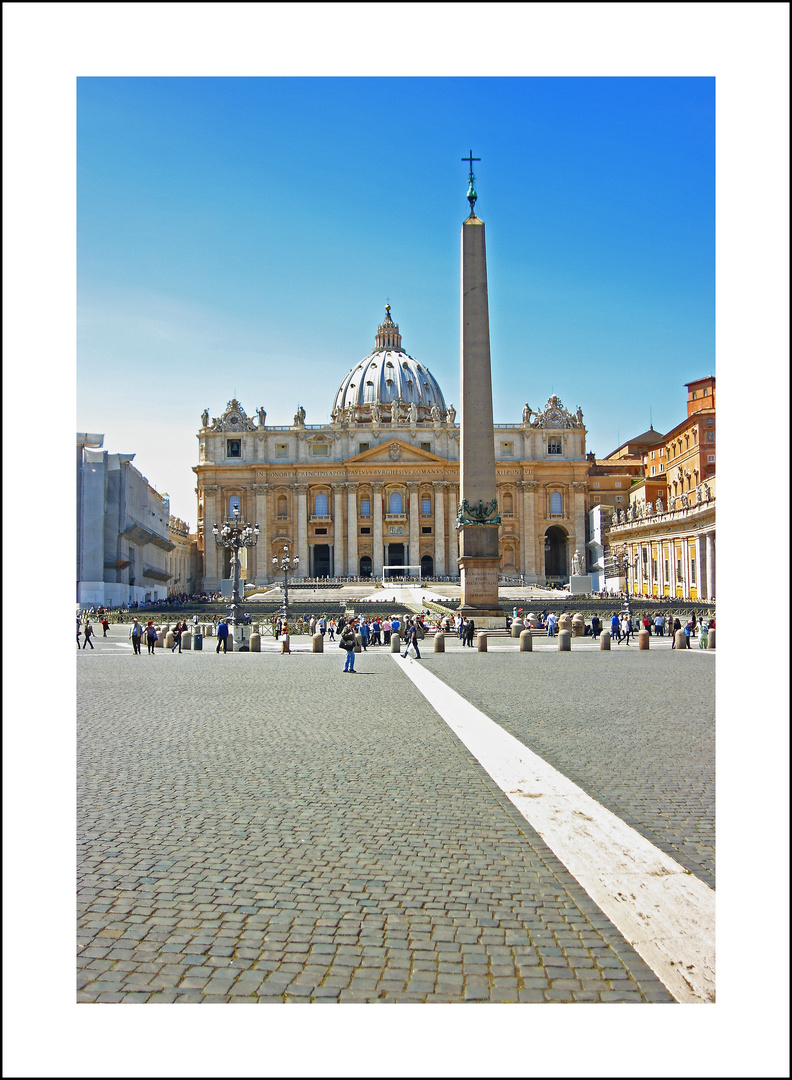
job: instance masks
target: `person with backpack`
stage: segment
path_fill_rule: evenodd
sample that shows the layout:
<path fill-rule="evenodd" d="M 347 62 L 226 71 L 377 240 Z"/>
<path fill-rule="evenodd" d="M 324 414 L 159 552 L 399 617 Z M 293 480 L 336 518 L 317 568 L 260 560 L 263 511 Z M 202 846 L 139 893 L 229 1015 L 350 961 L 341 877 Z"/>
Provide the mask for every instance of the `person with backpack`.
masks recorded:
<path fill-rule="evenodd" d="M 134 618 L 133 623 L 130 629 L 128 636 L 132 641 L 133 649 L 133 654 L 137 655 L 141 655 L 141 648 L 140 648 L 142 632 L 142 628 L 136 617 Z"/>
<path fill-rule="evenodd" d="M 178 620 L 173 632 L 175 640 L 174 646 L 173 646 L 171 651 L 173 652 L 178 648 L 179 653 L 182 653 L 181 642 L 182 634 L 187 628 L 186 620 L 183 626 L 181 622 Z"/>
<path fill-rule="evenodd" d="M 148 651 L 149 655 L 154 655 L 155 643 L 158 639 L 158 635 L 151 619 L 149 619 L 146 628 L 146 635 Z"/>
<path fill-rule="evenodd" d="M 91 638 L 94 632 L 92 625 L 89 620 L 86 620 L 85 628 L 84 632 L 85 640 L 82 647 L 84 651 L 86 644 L 90 644 L 93 651 L 94 647 Z"/>
<path fill-rule="evenodd" d="M 351 620 L 344 624 L 341 633 L 340 647 L 346 651 L 346 656 L 343 673 L 356 673 L 354 667 L 355 645 L 355 629 Z"/>

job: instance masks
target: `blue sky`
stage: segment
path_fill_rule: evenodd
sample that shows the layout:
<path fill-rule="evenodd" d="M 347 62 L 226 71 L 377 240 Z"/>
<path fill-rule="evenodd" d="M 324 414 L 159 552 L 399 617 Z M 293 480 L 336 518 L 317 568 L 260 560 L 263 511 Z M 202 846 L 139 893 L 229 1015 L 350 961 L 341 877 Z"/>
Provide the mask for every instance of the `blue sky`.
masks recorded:
<path fill-rule="evenodd" d="M 301 403 L 310 423 L 327 422 L 335 390 L 348 370 L 368 352 L 388 298 L 408 352 L 430 368 L 451 403 L 459 400 L 459 230 L 466 213 L 467 153 L 476 155 L 477 211 L 487 226 L 495 422 L 518 421 L 524 401 L 540 408 L 552 392 L 585 414 L 589 447 L 601 456 L 650 425 L 668 431 L 684 414 L 685 382 L 715 371 L 715 82 L 713 78 L 413 77 L 147 78 L 83 77 L 77 83 L 78 430 L 105 431 L 108 449 L 137 452 L 136 464 L 159 490 L 170 492 L 173 512 L 195 524 L 194 479 L 198 417 L 205 406 L 216 416 L 235 393 L 249 413 L 263 404 L 270 423 L 288 423 Z"/>

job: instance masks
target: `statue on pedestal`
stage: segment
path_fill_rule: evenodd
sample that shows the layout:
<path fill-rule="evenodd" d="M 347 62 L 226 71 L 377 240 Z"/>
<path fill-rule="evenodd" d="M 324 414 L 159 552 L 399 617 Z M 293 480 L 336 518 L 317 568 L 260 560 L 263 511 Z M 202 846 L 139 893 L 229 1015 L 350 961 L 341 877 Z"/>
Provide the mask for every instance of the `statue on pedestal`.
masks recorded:
<path fill-rule="evenodd" d="M 380 420 L 380 407 L 379 403 L 375 401 L 371 407 L 371 416 L 373 424 L 379 424 Z"/>
<path fill-rule="evenodd" d="M 448 408 L 447 411 L 448 422 L 453 425 L 455 423 L 456 411 L 451 403 Z"/>
<path fill-rule="evenodd" d="M 306 413 L 303 407 L 300 405 L 294 418 L 294 426 L 303 426 L 305 422 Z"/>
<path fill-rule="evenodd" d="M 526 403 L 523 410 L 522 419 L 523 424 L 527 426 L 530 424 L 533 411 L 528 403 Z"/>
<path fill-rule="evenodd" d="M 393 399 L 391 406 L 391 421 L 395 426 L 399 421 L 399 412 L 400 412 L 398 399 Z"/>
<path fill-rule="evenodd" d="M 265 426 L 266 418 L 266 412 L 262 407 L 257 408 L 258 418 L 258 423 L 260 427 Z"/>
<path fill-rule="evenodd" d="M 414 402 L 409 405 L 408 415 L 409 417 L 409 422 L 412 424 L 417 422 L 418 417 L 418 413 L 416 404 Z"/>
<path fill-rule="evenodd" d="M 201 419 L 203 429 L 209 425 L 209 413 L 208 409 L 205 409 L 202 414 Z"/>
<path fill-rule="evenodd" d="M 583 564 L 581 555 L 578 549 L 574 553 L 572 561 L 572 570 L 573 576 L 579 576 L 583 574 Z"/>

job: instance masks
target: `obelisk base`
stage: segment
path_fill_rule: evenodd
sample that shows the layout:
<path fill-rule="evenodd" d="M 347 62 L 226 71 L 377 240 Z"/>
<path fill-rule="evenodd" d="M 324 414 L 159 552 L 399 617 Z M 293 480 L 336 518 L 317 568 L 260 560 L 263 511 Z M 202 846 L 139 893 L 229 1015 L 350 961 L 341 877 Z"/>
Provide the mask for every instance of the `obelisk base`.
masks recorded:
<path fill-rule="evenodd" d="M 476 627 L 484 629 L 500 627 L 505 623 L 505 611 L 499 606 L 498 591 L 498 580 L 500 568 L 500 558 L 496 556 L 460 556 L 458 562 L 460 570 L 461 598 L 458 615 L 473 619 Z"/>

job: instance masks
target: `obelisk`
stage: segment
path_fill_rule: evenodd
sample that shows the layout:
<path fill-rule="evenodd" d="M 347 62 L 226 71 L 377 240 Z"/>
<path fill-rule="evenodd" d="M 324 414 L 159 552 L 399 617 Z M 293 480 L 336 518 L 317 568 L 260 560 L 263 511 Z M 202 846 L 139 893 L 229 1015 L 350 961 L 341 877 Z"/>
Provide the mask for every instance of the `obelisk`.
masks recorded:
<path fill-rule="evenodd" d="M 472 617 L 477 628 L 502 624 L 504 614 L 498 603 L 498 580 L 500 561 L 498 542 L 499 520 L 495 469 L 485 234 L 484 223 L 476 216 L 474 208 L 477 197 L 474 186 L 473 159 L 472 152 L 467 160 L 470 166 L 468 194 L 470 214 L 462 225 L 461 244 L 461 380 L 460 501 L 457 518 L 461 588 L 460 614 Z"/>

